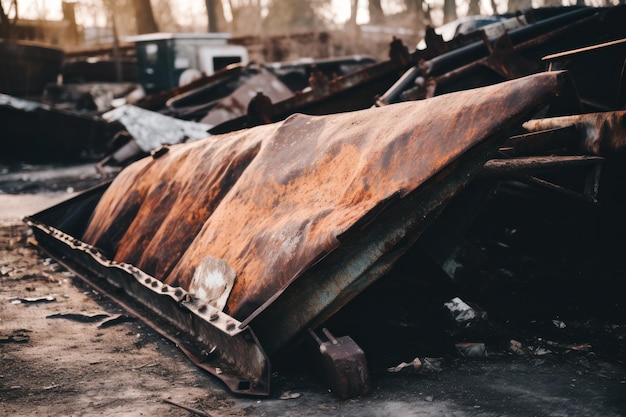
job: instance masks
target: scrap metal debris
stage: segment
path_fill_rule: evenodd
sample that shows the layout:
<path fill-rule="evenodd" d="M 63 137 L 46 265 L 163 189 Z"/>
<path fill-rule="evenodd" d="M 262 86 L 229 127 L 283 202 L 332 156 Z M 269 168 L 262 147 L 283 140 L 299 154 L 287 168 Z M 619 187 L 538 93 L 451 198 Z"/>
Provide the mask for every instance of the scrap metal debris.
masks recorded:
<path fill-rule="evenodd" d="M 10 300 L 12 304 L 33 304 L 42 303 L 55 302 L 56 300 L 56 295 L 46 295 L 48 296 L 35 297 L 11 298 Z"/>
<path fill-rule="evenodd" d="M 461 323 L 466 323 L 478 318 L 473 308 L 471 307 L 458 297 L 454 297 L 451 301 L 444 303 L 444 305 L 449 311 L 452 316 L 456 322 Z"/>
<path fill-rule="evenodd" d="M 114 326 L 120 324 L 129 322 L 133 322 L 137 320 L 136 318 L 132 317 L 122 314 L 119 315 L 104 321 L 100 324 L 98 326 L 99 329 L 102 329 Z"/>
<path fill-rule="evenodd" d="M 0 124 L 3 128 L 3 151 L 0 157 L 3 161 L 19 160 L 32 161 L 62 161 L 91 160 L 101 157 L 111 151 L 108 147 L 109 142 L 116 132 L 120 130 L 120 125 L 116 123 L 109 123 L 96 115 L 63 110 L 47 104 L 0 94 Z"/>
<path fill-rule="evenodd" d="M 334 79 L 311 72 L 309 88 L 279 102 L 242 90 L 228 100 L 242 115 L 215 126 L 205 139 L 158 148 L 169 141 L 151 131 L 145 150 L 157 148 L 151 155 L 127 167 L 114 180 L 27 219 L 42 250 L 174 341 L 197 364 L 225 382 L 234 393 L 269 395 L 272 360 L 323 324 L 391 270 L 410 249 L 416 247 L 453 282 L 466 283 L 467 300 L 480 294 L 479 279 L 496 287 L 524 279 L 537 281 L 588 253 L 617 250 L 605 240 L 594 248 L 577 248 L 576 231 L 583 230 L 597 242 L 592 226 L 603 221 L 616 224 L 616 236 L 622 231 L 615 215 L 623 207 L 620 163 L 626 141 L 624 132 L 623 55 L 615 61 L 621 75 L 596 80 L 606 91 L 617 88 L 617 94 L 596 96 L 588 85 L 578 88 L 588 51 L 605 60 L 625 43 L 614 40 L 583 51 L 579 47 L 621 37 L 624 29 L 616 24 L 626 7 L 558 11 L 535 21 L 521 18 L 516 27 L 496 38 L 485 35 L 475 41 L 411 53 L 396 39 L 389 60 Z M 328 382 L 344 399 L 367 391 L 366 364 L 353 358 L 346 365 L 349 383 L 340 384 L 345 375 L 334 374 Z M 466 324 L 487 316 L 451 294 L 440 300 L 457 322 Z M 388 368 L 389 373 L 418 368 L 420 373 L 441 370 L 441 359 L 425 358 Z M 487 356 L 487 342 L 481 342 L 452 344 L 461 357 Z M 337 370 L 343 362 L 330 352 L 344 341 L 327 335 L 328 341 L 317 340 L 319 349 Z M 508 350 L 516 354 L 546 355 L 548 347 L 529 348 L 512 339 Z M 533 239 L 545 224 L 562 232 L 555 250 L 548 239 Z M 259 112 L 251 104 L 243 115 L 243 96 L 258 101 Z M 187 141 L 188 135 L 177 128 L 172 141 Z M 144 112 L 137 109 L 127 127 L 140 122 Z M 544 223 L 525 219 L 529 213 L 547 217 Z M 593 214 L 594 222 L 580 222 L 579 213 Z M 544 72 L 544 55 L 550 55 L 551 70 Z M 364 352 L 355 344 L 352 357 Z M 506 300 L 494 299 L 491 305 L 507 304 Z M 262 123 L 272 123 L 243 130 L 238 129 Z M 576 57 L 574 66 L 565 57 Z M 207 103 L 197 103 L 205 112 Z"/>
<path fill-rule="evenodd" d="M 279 400 L 286 400 L 299 398 L 301 395 L 301 393 L 300 392 L 290 391 L 285 391 L 279 396 Z"/>
<path fill-rule="evenodd" d="M 487 357 L 487 351 L 486 347 L 484 343 L 473 343 L 465 342 L 463 343 L 459 343 L 455 344 L 455 348 L 456 348 L 460 356 L 469 357 Z"/>
<path fill-rule="evenodd" d="M 387 371 L 391 373 L 396 373 L 401 371 L 405 369 L 418 370 L 422 367 L 422 363 L 420 359 L 416 357 L 414 360 L 409 363 L 405 362 L 401 362 L 401 363 L 393 367 L 388 368 Z"/>
<path fill-rule="evenodd" d="M 76 313 L 57 313 L 50 315 L 46 316 L 47 319 L 64 319 L 73 321 L 81 323 L 96 323 L 101 321 L 109 317 L 109 314 L 104 314 L 88 315 Z"/>
<path fill-rule="evenodd" d="M 29 219 L 39 242 L 56 257 L 65 252 L 62 263 L 68 266 L 78 259 L 90 270 L 104 269 L 99 273 L 110 277 L 113 270 L 126 271 L 127 275 L 115 274 L 118 284 L 165 320 L 198 335 L 200 324 L 207 334 L 200 339 L 218 350 L 196 359 L 221 378 L 235 378 L 234 390 L 267 394 L 269 364 L 259 358 L 258 348 L 272 355 L 308 327 L 317 326 L 384 273 L 388 264 L 409 248 L 427 224 L 470 179 L 478 174 L 508 127 L 517 125 L 554 96 L 566 79 L 562 73 L 551 72 L 488 87 L 480 92 L 463 92 L 430 100 L 322 117 L 297 115 L 281 123 L 172 147 L 163 157 L 140 160 L 122 172 L 106 190 L 102 187 Z M 62 221 L 76 203 L 88 211 L 76 218 L 91 218 L 88 224 Z M 178 319 L 180 308 L 196 317 L 189 325 Z M 243 351 L 256 357 L 252 360 L 229 356 Z M 243 345 L 228 351 L 222 346 L 226 340 Z M 240 342 L 234 336 L 242 332 L 251 334 Z M 390 260 L 385 249 L 394 247 L 394 255 Z M 238 368 L 214 365 L 226 361 Z M 497 107 L 500 118 L 488 117 Z M 235 276 L 231 291 L 226 284 Z M 299 315 L 289 313 L 298 305 Z M 163 310 L 165 299 L 172 305 Z M 66 233 L 82 235 L 81 240 Z M 227 300 L 222 312 L 221 298 Z"/>
<path fill-rule="evenodd" d="M 117 122 L 122 124 L 131 137 L 131 141 L 116 149 L 112 156 L 120 163 L 148 153 L 162 146 L 192 141 L 204 138 L 208 135 L 207 131 L 212 127 L 209 125 L 181 120 L 131 105 L 125 105 L 103 114 L 102 118 L 109 122 Z"/>

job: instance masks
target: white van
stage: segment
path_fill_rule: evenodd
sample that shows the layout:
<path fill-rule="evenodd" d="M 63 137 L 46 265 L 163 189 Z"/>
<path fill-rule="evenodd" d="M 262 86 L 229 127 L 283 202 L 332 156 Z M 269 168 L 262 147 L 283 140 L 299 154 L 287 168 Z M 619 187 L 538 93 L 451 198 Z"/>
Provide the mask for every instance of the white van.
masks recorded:
<path fill-rule="evenodd" d="M 138 78 L 146 93 L 150 94 L 169 89 L 183 84 L 197 76 L 212 74 L 230 64 L 237 63 L 248 64 L 248 53 L 244 46 L 228 44 L 231 34 L 221 33 L 154 33 L 129 37 L 124 40 L 135 43 L 138 67 Z"/>

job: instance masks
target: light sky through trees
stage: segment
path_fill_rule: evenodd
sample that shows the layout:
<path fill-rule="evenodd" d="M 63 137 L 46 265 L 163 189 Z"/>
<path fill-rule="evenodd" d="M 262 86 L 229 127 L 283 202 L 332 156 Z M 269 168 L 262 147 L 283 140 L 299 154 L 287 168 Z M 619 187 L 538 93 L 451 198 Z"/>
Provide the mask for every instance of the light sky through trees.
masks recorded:
<path fill-rule="evenodd" d="M 151 0 L 152 6 L 156 13 L 160 10 L 167 10 L 170 20 L 185 31 L 201 31 L 206 30 L 207 14 L 205 0 Z M 61 4 L 63 0 L 18 0 L 19 18 L 31 19 L 62 20 Z M 92 26 L 107 27 L 107 21 L 103 5 L 104 0 L 77 0 L 76 15 L 77 23 L 85 27 Z M 329 0 L 329 7 L 326 14 L 328 20 L 340 26 L 350 18 L 350 0 Z M 507 5 L 511 0 L 479 0 L 482 14 L 488 15 L 494 13 L 492 4 L 497 4 L 499 9 L 495 12 L 502 13 L 507 12 Z M 388 15 L 400 12 L 404 9 L 403 0 L 381 0 L 383 11 Z M 357 14 L 357 23 L 361 24 L 369 22 L 368 0 L 359 0 L 359 8 Z M 467 14 L 469 0 L 456 0 L 457 16 L 463 16 Z M 585 0 L 588 5 L 597 6 L 617 4 L 620 0 Z M 228 0 L 222 0 L 225 18 L 230 21 L 232 17 Z M 434 9 L 440 8 L 445 0 L 423 0 Z M 533 7 L 539 7 L 552 0 L 531 0 Z M 430 14 L 434 25 L 441 24 L 439 14 Z M 560 0 L 563 5 L 575 4 L 577 0 Z M 261 5 L 266 4 L 272 0 L 259 0 Z M 10 0 L 1 0 L 3 5 Z M 242 2 L 235 1 L 232 3 L 237 4 Z"/>

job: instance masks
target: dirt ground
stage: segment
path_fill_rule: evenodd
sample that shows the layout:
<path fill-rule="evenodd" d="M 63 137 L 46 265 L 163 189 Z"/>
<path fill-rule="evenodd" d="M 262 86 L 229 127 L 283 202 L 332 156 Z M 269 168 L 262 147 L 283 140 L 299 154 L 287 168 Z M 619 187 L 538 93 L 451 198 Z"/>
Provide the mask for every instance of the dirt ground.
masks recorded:
<path fill-rule="evenodd" d="M 218 380 L 197 368 L 173 345 L 117 307 L 53 261 L 40 255 L 32 244 L 32 236 L 20 218 L 57 203 L 100 180 L 89 165 L 75 167 L 3 167 L 0 181 L 0 416 L 191 416 L 196 415 L 233 416 L 570 416 L 576 415 L 619 416 L 626 414 L 625 317 L 615 317 L 613 321 L 568 323 L 568 340 L 551 337 L 552 348 L 536 347 L 547 334 L 545 329 L 519 329 L 520 348 L 518 352 L 499 345 L 487 345 L 488 356 L 462 357 L 442 351 L 415 351 L 403 360 L 410 361 L 417 356 L 441 354 L 431 371 L 406 369 L 396 373 L 387 372 L 389 360 L 399 362 L 398 357 L 372 358 L 370 369 L 373 389 L 369 395 L 342 402 L 301 365 L 308 360 L 296 353 L 275 369 L 271 396 L 265 399 L 231 395 Z M 179 406 L 194 408 L 196 412 L 185 410 Z M 558 321 L 551 332 L 558 332 Z"/>

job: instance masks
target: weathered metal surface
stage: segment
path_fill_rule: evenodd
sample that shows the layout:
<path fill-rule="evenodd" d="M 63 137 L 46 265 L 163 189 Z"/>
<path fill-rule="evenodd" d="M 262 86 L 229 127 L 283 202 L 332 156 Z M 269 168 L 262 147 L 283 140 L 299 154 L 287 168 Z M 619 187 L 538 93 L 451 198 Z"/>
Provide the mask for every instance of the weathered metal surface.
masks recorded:
<path fill-rule="evenodd" d="M 105 184 L 89 191 L 80 196 L 26 219 L 34 232 L 39 247 L 99 291 L 111 298 L 132 314 L 136 316 L 176 344 L 196 365 L 221 379 L 233 392 L 252 395 L 267 395 L 270 391 L 270 366 L 269 361 L 252 330 L 220 311 L 193 297 L 181 288 L 166 285 L 132 265 L 107 259 L 99 249 L 85 243 L 60 230 L 62 228 L 73 234 L 80 234 L 81 223 L 84 225 L 95 204 L 106 188 Z M 67 216 L 67 207 L 71 207 L 71 216 Z M 59 216 L 60 211 L 67 217 Z"/>
<path fill-rule="evenodd" d="M 485 162 L 497 151 L 511 127 L 516 126 L 557 95 L 564 80 L 564 73 L 549 72 L 477 90 L 457 93 L 422 101 L 329 116 L 294 115 L 286 121 L 170 147 L 168 151 L 137 162 L 126 168 L 104 192 L 100 189 L 29 218 L 42 247 L 97 285 L 112 284 L 168 325 L 184 331 L 200 351 L 198 363 L 207 359 L 208 369 L 238 392 L 262 393 L 269 389 L 269 366 L 263 352 L 275 355 L 307 327 L 317 327 L 378 278 L 413 244 L 452 197 L 480 173 Z M 216 345 L 221 353 L 213 359 L 210 354 Z"/>
<path fill-rule="evenodd" d="M 542 171 L 559 169 L 571 167 L 596 164 L 604 159 L 603 158 L 590 156 L 573 156 L 567 155 L 565 156 L 545 156 L 525 157 L 506 159 L 496 159 L 487 161 L 484 165 L 484 170 L 487 175 L 500 175 L 513 173 L 518 174 L 523 174 L 531 172 L 537 173 Z"/>
<path fill-rule="evenodd" d="M 281 101 L 293 96 L 293 92 L 275 76 L 270 73 L 265 69 L 261 68 L 258 74 L 246 80 L 234 91 L 210 109 L 206 115 L 201 120 L 202 123 L 214 126 L 229 120 L 245 115 L 250 101 L 258 92 L 262 92 L 266 96 L 273 102 Z"/>
<path fill-rule="evenodd" d="M 188 87 L 184 86 L 166 93 L 162 93 L 142 101 L 141 106 L 149 105 L 153 108 L 160 103 L 168 106 L 162 111 L 187 119 L 202 120 L 207 123 L 216 124 L 245 115 L 248 103 L 253 95 L 260 91 L 271 98 L 271 102 L 279 102 L 291 97 L 293 93 L 309 87 L 309 79 L 313 72 L 320 72 L 329 79 L 346 75 L 375 62 L 372 58 L 360 56 L 348 56 L 335 58 L 297 61 L 244 66 L 234 66 L 198 81 Z"/>
<path fill-rule="evenodd" d="M 561 76 L 545 73 L 513 84 L 501 84 L 484 91 L 484 96 L 466 92 L 422 104 L 411 103 L 378 111 L 374 110 L 323 117 L 296 115 L 282 123 L 172 148 L 163 158 L 142 160 L 125 170 L 103 197 L 84 236 L 85 241 L 102 248 L 115 259 L 133 264 L 169 284 L 189 288 L 197 277 L 193 274 L 207 256 L 224 260 L 238 274 L 225 311 L 243 320 L 293 281 L 321 256 L 340 245 L 338 237 L 357 225 L 368 214 L 385 206 L 390 199 L 406 195 L 465 152 L 555 92 Z M 488 116 L 503 103 L 514 103 L 496 120 Z"/>
<path fill-rule="evenodd" d="M 282 120 L 295 113 L 302 113 L 318 115 L 359 110 L 367 108 L 374 104 L 377 95 L 389 88 L 405 70 L 415 63 L 420 55 L 417 51 L 412 54 L 396 39 L 390 47 L 390 59 L 385 61 L 365 66 L 351 73 L 334 78 L 325 77 L 329 82 L 317 83 L 298 92 L 293 96 L 273 104 L 270 114 L 270 120 L 274 122 Z M 216 134 L 225 133 L 244 128 L 251 125 L 246 116 L 242 116 L 227 121 L 214 127 L 209 133 Z"/>
<path fill-rule="evenodd" d="M 590 153 L 597 155 L 609 155 L 619 150 L 623 149 L 626 145 L 626 111 L 596 113 L 557 117 L 543 119 L 531 120 L 524 123 L 523 127 L 529 131 L 534 132 L 559 128 L 575 127 L 581 139 L 580 148 Z"/>
<path fill-rule="evenodd" d="M 102 118 L 109 122 L 118 122 L 122 124 L 133 138 L 141 150 L 147 153 L 154 149 L 166 144 L 174 144 L 197 140 L 206 137 L 211 126 L 206 124 L 198 123 L 176 119 L 159 113 L 147 110 L 131 105 L 125 105 L 103 114 Z"/>
<path fill-rule="evenodd" d="M 570 49 L 624 36 L 624 29 L 614 22 L 622 20 L 626 14 L 626 7 L 619 6 L 610 8 L 581 8 L 570 11 L 565 9 L 557 15 L 524 26 L 506 33 L 493 43 L 488 39 L 446 52 L 420 63 L 405 82 L 407 87 L 404 91 L 397 88 L 384 94 L 386 100 L 378 103 L 380 105 L 401 101 L 421 99 L 464 89 L 475 88 L 542 71 L 544 67 L 542 59 L 545 55 L 557 53 Z M 605 58 L 606 65 L 599 62 L 602 71 L 610 70 L 612 75 L 622 67 Z M 593 85 L 598 82 L 591 72 L 586 72 L 575 78 L 577 86 L 581 79 Z M 605 90 L 615 93 L 618 84 L 613 80 Z M 579 66 L 569 64 L 558 69 L 571 69 L 579 73 Z M 593 61 L 586 66 L 594 67 Z M 585 90 L 593 91 L 593 87 Z M 416 84 L 411 86 L 412 80 Z"/>
<path fill-rule="evenodd" d="M 233 64 L 208 76 L 205 76 L 185 85 L 177 87 L 147 96 L 138 101 L 136 105 L 149 110 L 157 110 L 162 108 L 171 99 L 178 96 L 182 96 L 192 91 L 201 89 L 206 86 L 214 86 L 220 83 L 224 83 L 237 78 L 244 72 L 246 67 L 241 64 Z"/>
<path fill-rule="evenodd" d="M 342 399 L 347 399 L 367 394 L 371 388 L 367 361 L 364 352 L 349 336 L 335 337 L 324 327 L 322 332 L 326 341 L 322 340 L 313 330 L 309 329 L 309 333 L 317 345 L 317 353 L 316 362 L 322 377 L 333 392 Z"/>

